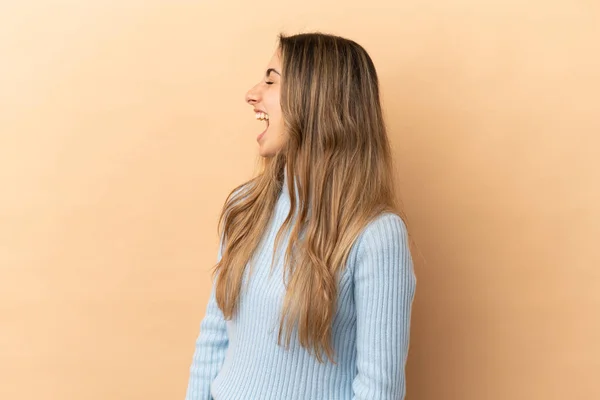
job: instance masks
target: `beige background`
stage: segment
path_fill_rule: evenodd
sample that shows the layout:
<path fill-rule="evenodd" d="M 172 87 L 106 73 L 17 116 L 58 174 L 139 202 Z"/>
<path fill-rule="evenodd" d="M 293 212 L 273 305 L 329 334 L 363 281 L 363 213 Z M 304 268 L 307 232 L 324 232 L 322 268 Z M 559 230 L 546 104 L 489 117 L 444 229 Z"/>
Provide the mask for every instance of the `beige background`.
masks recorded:
<path fill-rule="evenodd" d="M 246 90 L 261 78 L 280 30 L 290 34 L 314 29 L 348 36 L 363 44 L 375 60 L 382 84 L 384 105 L 401 176 L 402 193 L 412 232 L 421 252 L 415 251 L 417 282 L 408 373 L 408 400 L 600 399 L 600 244 L 600 101 L 600 6 L 596 0 L 529 1 L 497 0 L 303 2 L 131 1 L 1 2 L 0 20 L 0 399 L 183 399 L 190 361 L 210 286 L 209 271 L 217 256 L 217 215 L 229 189 L 256 173 L 256 135 L 263 129 L 243 100 Z"/>

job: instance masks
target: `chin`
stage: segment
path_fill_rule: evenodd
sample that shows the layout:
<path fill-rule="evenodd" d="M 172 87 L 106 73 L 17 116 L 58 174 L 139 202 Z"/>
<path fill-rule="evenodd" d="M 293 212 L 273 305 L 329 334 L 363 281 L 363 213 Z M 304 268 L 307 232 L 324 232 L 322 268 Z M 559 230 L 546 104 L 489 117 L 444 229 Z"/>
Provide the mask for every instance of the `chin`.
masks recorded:
<path fill-rule="evenodd" d="M 270 158 L 274 156 L 275 154 L 273 152 L 266 150 L 259 149 L 259 155 L 266 158 Z"/>

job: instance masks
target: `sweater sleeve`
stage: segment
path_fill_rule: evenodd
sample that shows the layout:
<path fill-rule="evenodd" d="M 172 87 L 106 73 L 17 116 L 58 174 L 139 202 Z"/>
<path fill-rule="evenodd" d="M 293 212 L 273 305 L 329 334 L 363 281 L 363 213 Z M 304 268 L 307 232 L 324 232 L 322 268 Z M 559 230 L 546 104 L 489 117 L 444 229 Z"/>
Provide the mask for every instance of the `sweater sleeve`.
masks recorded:
<path fill-rule="evenodd" d="M 406 226 L 397 214 L 386 213 L 370 222 L 360 235 L 357 250 L 353 273 L 357 331 L 357 373 L 352 384 L 353 400 L 403 400 L 406 392 L 405 371 L 409 345 L 411 309 L 416 287 L 416 279 L 408 243 Z"/>
<path fill-rule="evenodd" d="M 185 400 L 212 400 L 210 389 L 210 385 L 217 375 L 223 363 L 229 342 L 226 329 L 226 321 L 216 301 L 215 292 L 215 283 L 213 282 L 210 295 L 206 309 L 205 315 L 200 325 L 200 332 L 196 340 L 194 353 L 192 363 L 190 367 L 190 373 Z M 220 261 L 222 255 L 221 250 L 222 243 L 219 244 L 218 259 Z"/>

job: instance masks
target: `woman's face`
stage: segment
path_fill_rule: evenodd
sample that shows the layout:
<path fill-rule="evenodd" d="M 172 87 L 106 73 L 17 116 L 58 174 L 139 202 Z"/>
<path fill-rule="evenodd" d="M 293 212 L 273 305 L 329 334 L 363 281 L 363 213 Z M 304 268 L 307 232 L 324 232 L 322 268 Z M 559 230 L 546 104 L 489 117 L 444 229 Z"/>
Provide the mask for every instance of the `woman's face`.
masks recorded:
<path fill-rule="evenodd" d="M 245 98 L 246 102 L 252 106 L 255 114 L 255 117 L 262 127 L 257 137 L 257 141 L 259 146 L 259 154 L 264 157 L 271 157 L 284 147 L 286 137 L 284 135 L 284 124 L 281 112 L 280 100 L 281 78 L 281 63 L 279 51 L 276 51 L 272 57 L 267 67 L 263 79 L 259 82 L 247 92 Z"/>

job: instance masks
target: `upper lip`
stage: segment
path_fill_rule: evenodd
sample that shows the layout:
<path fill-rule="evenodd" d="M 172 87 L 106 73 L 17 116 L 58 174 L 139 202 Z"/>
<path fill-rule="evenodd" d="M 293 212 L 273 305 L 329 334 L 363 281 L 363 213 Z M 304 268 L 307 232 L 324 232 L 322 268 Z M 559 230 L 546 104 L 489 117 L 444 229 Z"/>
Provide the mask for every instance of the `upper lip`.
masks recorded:
<path fill-rule="evenodd" d="M 261 112 L 266 114 L 266 112 L 262 110 L 258 109 L 255 108 L 254 111 L 256 113 Z"/>

